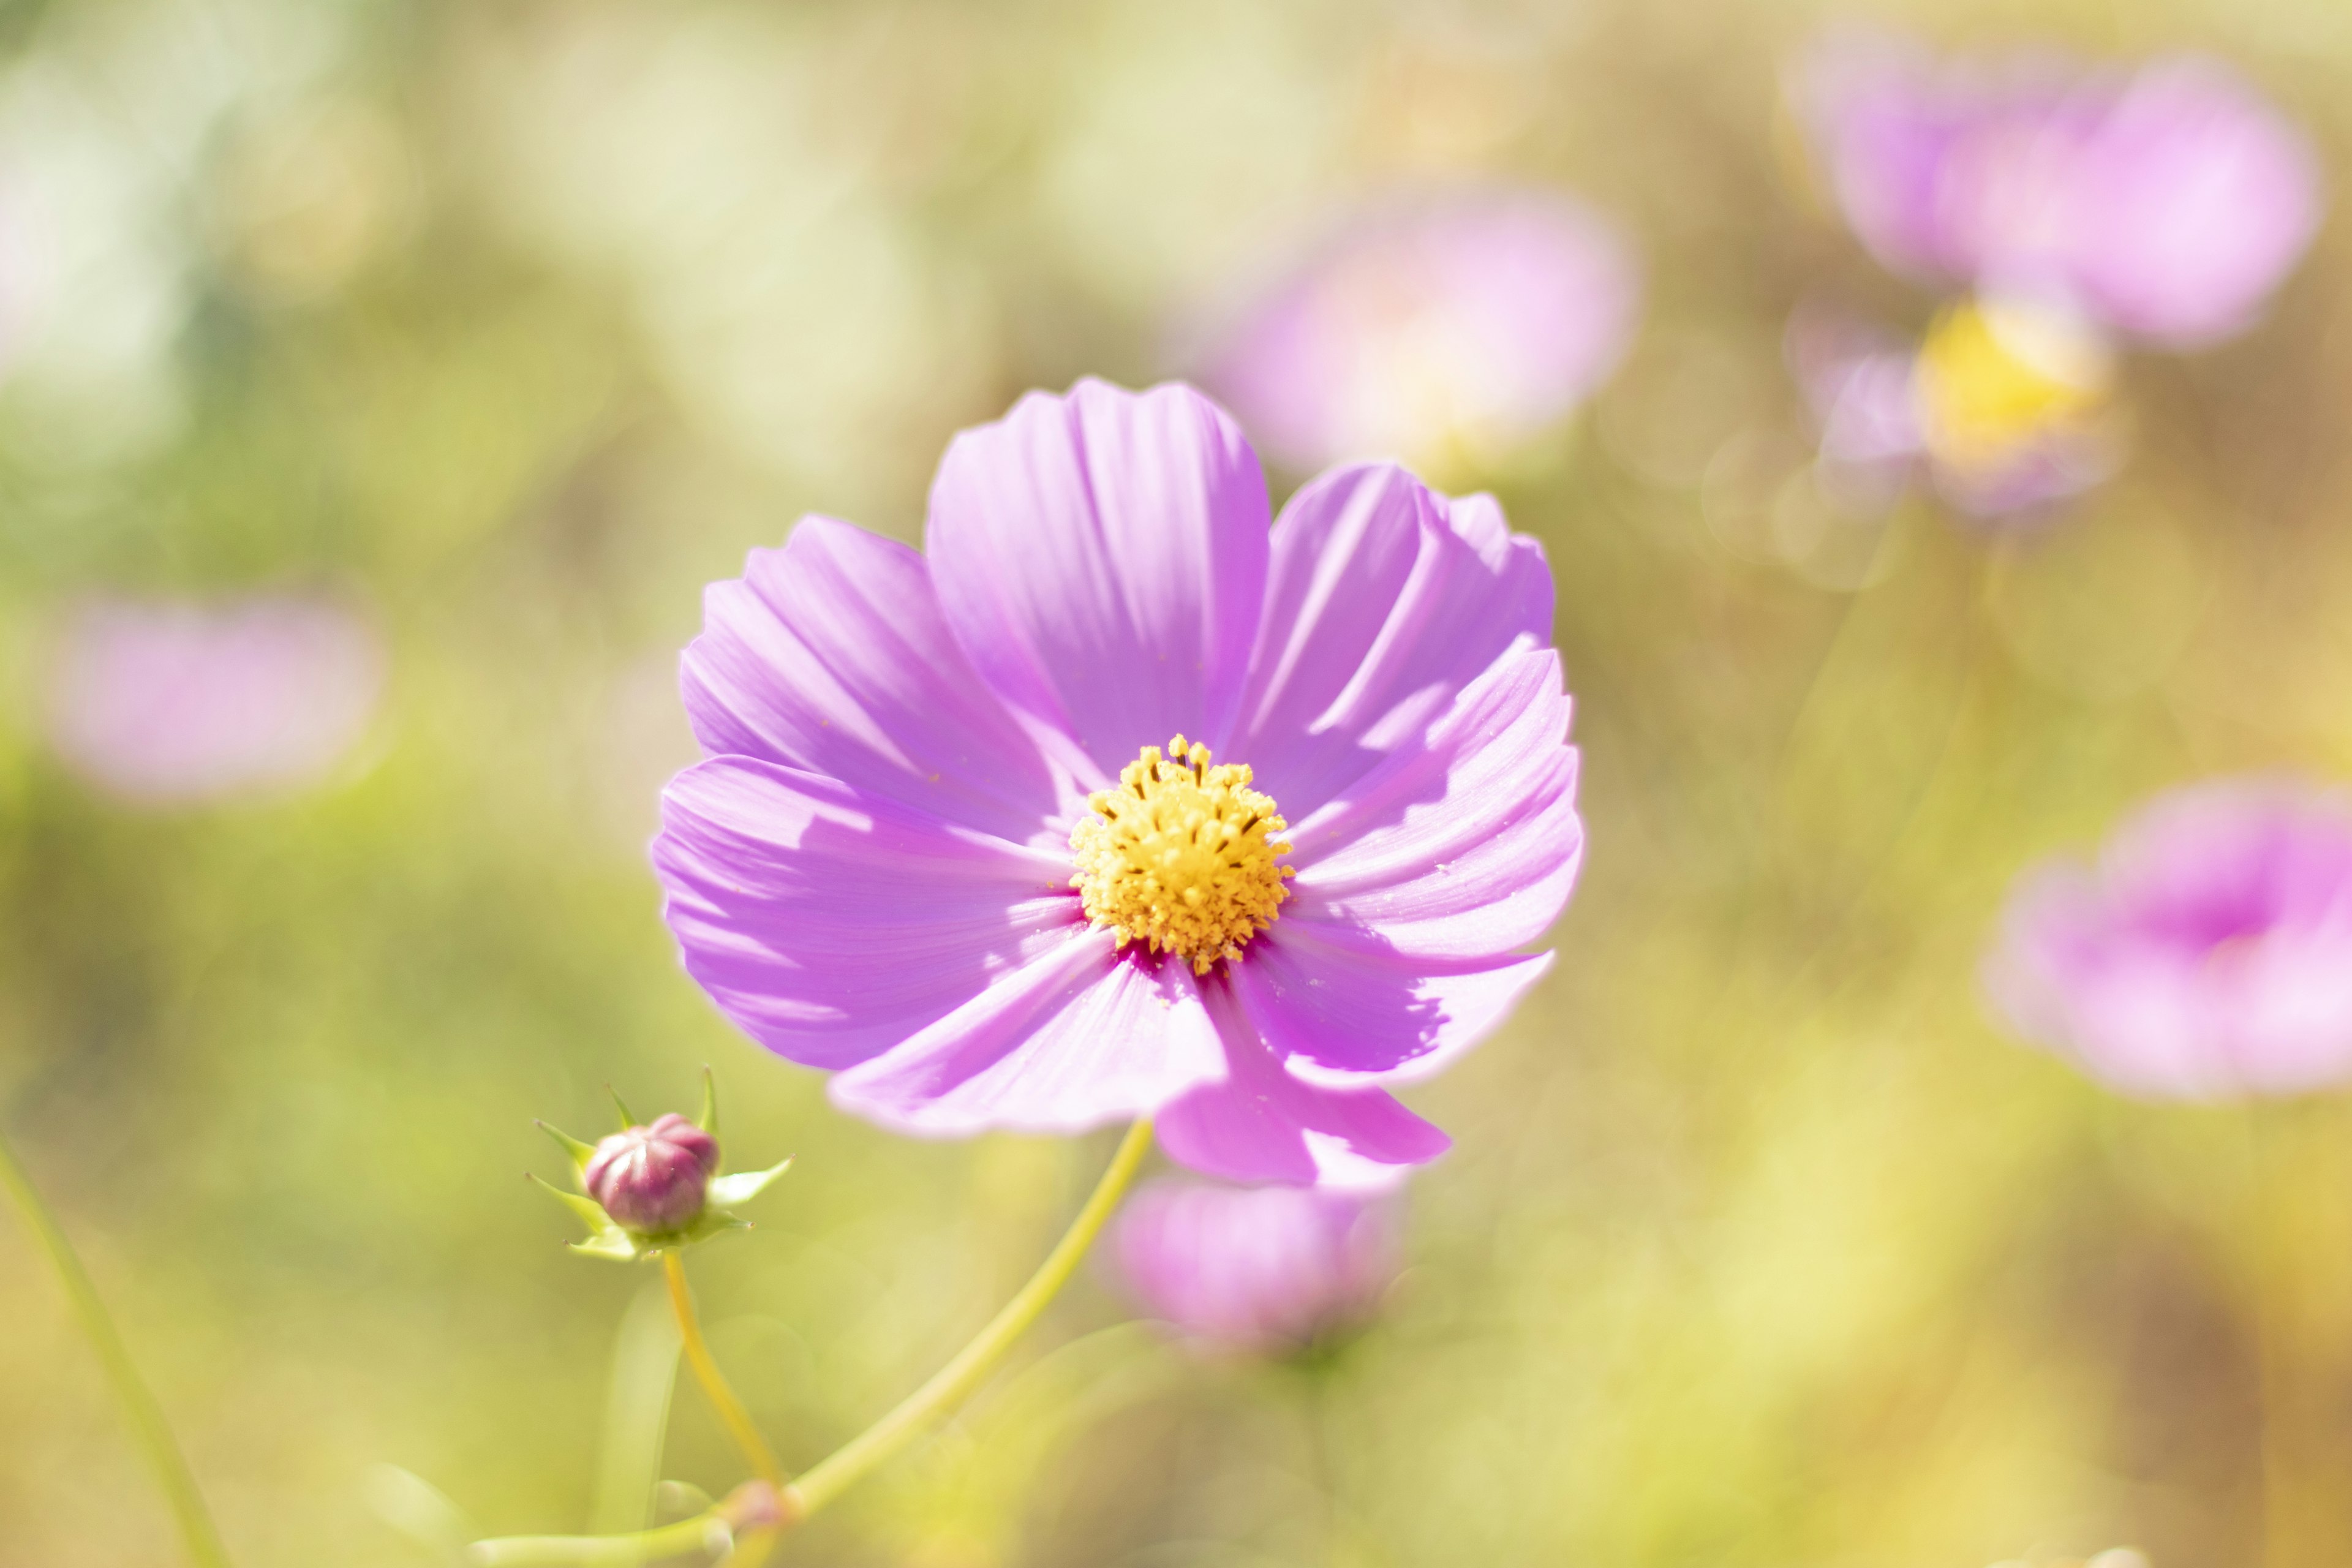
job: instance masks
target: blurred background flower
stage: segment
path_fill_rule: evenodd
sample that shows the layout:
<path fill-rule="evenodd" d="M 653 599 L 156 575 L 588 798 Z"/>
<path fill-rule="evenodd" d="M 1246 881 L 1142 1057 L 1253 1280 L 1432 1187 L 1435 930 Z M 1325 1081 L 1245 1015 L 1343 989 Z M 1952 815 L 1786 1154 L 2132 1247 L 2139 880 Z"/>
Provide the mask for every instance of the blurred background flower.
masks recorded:
<path fill-rule="evenodd" d="M 329 600 L 278 596 L 217 603 L 110 598 L 86 602 L 70 611 L 57 637 L 46 698 L 50 737 L 63 761 L 91 782 L 129 801 L 161 805 L 289 790 L 319 781 L 356 746 L 374 710 L 383 677 L 383 653 L 373 634 L 354 614 Z"/>
<path fill-rule="evenodd" d="M 1197 353 L 1202 379 L 1262 441 L 1270 458 L 1302 473 L 1351 458 L 1397 458 L 1441 480 L 1473 475 L 1559 424 L 1598 387 L 1623 356 L 1635 326 L 1642 284 L 1630 246 L 1615 227 L 1570 195 L 1538 188 L 1472 188 L 1398 194 L 1349 216 L 1273 278 L 1252 288 Z"/>
<path fill-rule="evenodd" d="M 1892 456 L 1924 461 L 1944 497 L 1965 513 L 1993 518 L 2036 514 L 2107 478 L 2120 460 L 2124 432 L 2110 410 L 2116 353 L 2127 342 L 2176 350 L 2200 349 L 2247 330 L 2310 244 L 2322 210 L 2321 178 L 2310 142 L 2227 65 L 2200 56 L 2162 56 L 2131 69 L 2090 64 L 2051 49 L 1940 59 L 1901 36 L 1841 33 L 1814 45 L 1795 68 L 1790 93 L 1817 164 L 1845 222 L 1886 268 L 1952 296 L 1911 356 L 1907 388 L 1825 348 L 1816 325 L 1797 367 L 1821 417 L 1825 463 L 1885 462 L 1885 455 L 1854 456 L 1856 426 L 1904 432 Z"/>
<path fill-rule="evenodd" d="M 1113 1245 L 1118 1273 L 1141 1306 L 1203 1350 L 1276 1355 L 1300 1352 L 1344 1335 L 1367 1321 L 1400 1270 L 1399 1242 L 1387 1195 L 1282 1187 L 1240 1188 L 1169 1182 L 1148 1186 L 1130 1199 L 1118 1221 Z"/>
<path fill-rule="evenodd" d="M 2177 792 L 2139 809 L 2111 838 L 2095 868 L 2061 863 L 2029 877 L 2012 897 L 1987 974 L 1991 994 L 2011 1026 L 2126 1092 L 2195 1099 L 2307 1091 L 2352 1079 L 2352 796 L 2297 782 L 2222 782 Z"/>

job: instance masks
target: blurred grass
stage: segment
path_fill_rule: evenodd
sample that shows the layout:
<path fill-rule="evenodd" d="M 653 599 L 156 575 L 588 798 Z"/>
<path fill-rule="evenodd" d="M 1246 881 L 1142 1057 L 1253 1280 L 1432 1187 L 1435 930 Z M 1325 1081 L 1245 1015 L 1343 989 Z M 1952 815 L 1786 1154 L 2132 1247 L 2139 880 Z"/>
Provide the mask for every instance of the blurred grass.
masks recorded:
<path fill-rule="evenodd" d="M 588 1521 L 614 1337 L 638 1280 L 562 1253 L 565 1220 L 520 1180 L 550 1164 L 529 1118 L 592 1125 L 609 1080 L 640 1104 L 688 1101 L 698 1063 L 718 1064 L 738 1156 L 800 1156 L 751 1235 L 709 1251 L 699 1273 L 715 1342 L 787 1458 L 806 1464 L 912 1386 L 1026 1273 L 1108 1152 L 1101 1142 L 908 1144 L 833 1115 L 816 1080 L 735 1038 L 677 972 L 641 853 L 660 778 L 690 752 L 667 682 L 707 582 L 815 509 L 909 538 L 947 433 L 1083 372 L 1151 379 L 1171 313 L 1322 209 L 1391 179 L 1469 173 L 1570 181 L 1631 225 L 1649 258 L 1654 305 L 1634 360 L 1587 421 L 1487 481 L 1556 563 L 1593 849 L 1553 979 L 1503 1036 L 1416 1100 L 1460 1144 L 1412 1188 L 1414 1265 L 1385 1324 L 1326 1376 L 1170 1368 L 1091 1283 L 1055 1310 L 1031 1374 L 791 1547 L 806 1563 L 1709 1564 L 1711 1568 L 1948 1568 L 2136 1542 L 2163 1568 L 2334 1568 L 2352 1554 L 2352 1146 L 2340 1098 L 2247 1112 L 2129 1106 L 1995 1037 L 1972 994 L 1977 946 L 2007 878 L 2166 781 L 2242 767 L 2352 765 L 2347 242 L 2333 225 L 2260 331 L 2203 357 L 2135 363 L 2133 468 L 2049 540 L 1990 542 L 1914 504 L 1840 562 L 1776 556 L 1749 481 L 1803 437 L 1778 349 L 1787 309 L 1823 288 L 1923 317 L 1790 182 L 1770 132 L 1776 63 L 1829 13 L 1806 5 L 684 5 L 100 2 L 13 8 L 0 32 L 0 171 L 73 153 L 79 191 L 143 190 L 88 242 L 179 302 L 138 353 L 91 346 L 131 317 L 89 270 L 0 387 L 0 1114 L 88 1253 L 248 1564 L 423 1562 L 363 1501 L 379 1462 L 425 1477 L 487 1529 L 572 1530 Z M 93 796 L 42 748 L 37 680 L 55 606 L 98 584 L 205 590 L 324 579 L 363 592 L 388 628 L 394 677 L 374 745 L 330 787 L 293 803 L 143 817 Z M 0 1563 L 166 1562 L 164 1524 L 30 1249 L 0 1230 Z M 1879 7 L 1954 42 L 2054 37 L 2103 52 L 2192 45 L 2233 56 L 2348 166 L 2352 23 L 2332 0 L 2107 5 Z M 227 193 L 324 107 L 370 124 L 335 188 L 382 184 L 355 256 L 339 217 L 255 233 Z M 666 1472 L 719 1491 L 734 1478 L 724 1437 L 690 1389 L 677 1396 Z"/>

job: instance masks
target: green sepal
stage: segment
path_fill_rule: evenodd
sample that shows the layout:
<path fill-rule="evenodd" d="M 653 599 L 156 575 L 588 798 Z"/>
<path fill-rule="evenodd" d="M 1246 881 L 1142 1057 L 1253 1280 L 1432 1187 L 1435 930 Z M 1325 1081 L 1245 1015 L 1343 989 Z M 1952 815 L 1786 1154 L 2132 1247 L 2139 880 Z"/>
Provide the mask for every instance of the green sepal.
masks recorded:
<path fill-rule="evenodd" d="M 621 1117 L 620 1131 L 625 1131 L 640 1124 L 616 1089 L 608 1084 L 607 1090 Z"/>
<path fill-rule="evenodd" d="M 528 1179 L 556 1199 L 584 1223 L 593 1233 L 617 1228 L 602 1206 L 592 1198 L 577 1194 L 566 1192 L 534 1173 L 530 1173 Z"/>
<path fill-rule="evenodd" d="M 586 1169 L 595 1152 L 594 1146 L 576 1139 L 544 1121 L 534 1122 L 562 1148 L 572 1165 L 577 1178 L 584 1187 Z"/>
<path fill-rule="evenodd" d="M 682 1231 L 663 1237 L 645 1238 L 649 1248 L 688 1245 L 706 1240 L 728 1231 L 750 1228 L 750 1222 L 714 1205 L 706 1208 L 700 1215 Z"/>
<path fill-rule="evenodd" d="M 614 1223 L 604 1210 L 590 1197 L 565 1192 L 534 1174 L 529 1178 L 578 1216 L 592 1233 L 586 1240 L 569 1244 L 571 1251 L 623 1261 L 635 1260 L 643 1251 L 637 1240 Z"/>
<path fill-rule="evenodd" d="M 789 1157 L 765 1171 L 736 1173 L 713 1178 L 707 1188 L 707 1202 L 711 1209 L 730 1209 L 758 1196 L 773 1182 L 783 1174 L 793 1163 L 793 1157 Z"/>
<path fill-rule="evenodd" d="M 701 1110 L 696 1120 L 696 1125 L 703 1131 L 717 1140 L 719 1134 L 719 1123 L 716 1101 L 715 1077 L 710 1068 L 706 1064 L 702 1069 L 703 1097 Z"/>

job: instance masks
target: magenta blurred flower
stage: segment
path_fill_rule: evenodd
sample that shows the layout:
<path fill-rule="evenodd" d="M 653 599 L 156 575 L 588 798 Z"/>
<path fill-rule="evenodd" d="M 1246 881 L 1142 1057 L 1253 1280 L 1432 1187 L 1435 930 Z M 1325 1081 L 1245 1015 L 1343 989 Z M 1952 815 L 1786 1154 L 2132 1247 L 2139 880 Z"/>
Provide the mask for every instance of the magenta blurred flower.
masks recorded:
<path fill-rule="evenodd" d="M 1448 1141 L 1390 1096 L 1389 1086 L 1435 1070 L 1495 1026 L 1549 960 L 1523 955 L 1565 903 L 1581 855 L 1568 702 L 1550 638 L 1551 578 L 1538 545 L 1511 533 L 1491 498 L 1444 499 L 1394 466 L 1344 468 L 1306 485 L 1272 526 L 1258 460 L 1225 414 L 1184 385 L 1134 394 L 1087 380 L 1066 397 L 1030 394 L 1003 420 L 958 436 L 933 485 L 925 554 L 826 517 L 804 518 L 782 550 L 753 552 L 743 578 L 714 584 L 682 670 L 688 710 L 708 757 L 670 784 L 654 856 L 687 968 L 740 1027 L 789 1059 L 833 1071 L 835 1101 L 891 1128 L 942 1136 L 997 1127 L 1062 1132 L 1154 1112 L 1165 1147 L 1192 1167 L 1248 1181 L 1349 1180 L 1433 1158 Z"/>
<path fill-rule="evenodd" d="M 1922 475 L 1952 507 L 1977 519 L 2011 522 L 2035 518 L 2110 478 L 2123 457 L 2125 431 L 2108 405 L 2111 366 L 2102 340 L 2069 313 L 2028 305 L 1966 302 L 1947 309 L 1918 343 L 1908 343 L 1827 310 L 1802 307 L 1791 319 L 1786 340 L 1790 363 L 1811 406 L 1820 433 L 1819 474 L 1832 497 L 1864 512 L 1883 510 Z"/>
<path fill-rule="evenodd" d="M 2021 298 L 2069 308 L 2115 331 L 2176 347 L 2208 342 L 2244 329 L 2310 244 L 2322 205 L 2318 164 L 2307 140 L 2223 63 L 2198 57 L 2159 57 L 2126 73 L 2043 55 L 1940 62 L 1898 40 L 1841 38 L 1822 47 L 1801 68 L 1794 95 L 1842 209 L 1861 240 L 1891 269 L 1999 298 Z"/>
<path fill-rule="evenodd" d="M 1469 188 L 1394 198 L 1356 215 L 1237 310 L 1202 356 L 1202 379 L 1278 461 L 1302 470 L 1349 458 L 1391 457 L 1421 463 L 1497 456 L 1563 420 L 1607 378 L 1628 348 L 1639 311 L 1642 279 L 1631 249 L 1612 224 L 1559 192 L 1513 188 Z"/>
<path fill-rule="evenodd" d="M 2352 1079 L 2352 801 L 2341 793 L 2286 780 L 2239 780 L 2183 788 L 2157 798 L 2114 834 L 2095 867 L 2063 862 L 2027 876 L 2013 893 L 1985 973 L 1991 1002 L 2019 1033 L 2069 1058 L 2114 1088 L 2142 1096 L 2192 1099 L 2294 1093 Z"/>
<path fill-rule="evenodd" d="M 1203 1347 L 1258 1353 L 1293 1352 L 1359 1326 L 1370 1317 L 1398 1272 L 1398 1242 L 1389 1200 L 1377 1194 L 1287 1187 L 1223 1187 L 1162 1182 L 1138 1193 L 1118 1218 L 1114 1252 L 1118 1269 L 1143 1307 Z"/>
<path fill-rule="evenodd" d="M 68 764 L 92 783 L 127 800 L 161 806 L 291 790 L 323 778 L 362 739 L 380 697 L 383 670 L 383 648 L 372 629 L 351 611 L 323 598 L 264 595 L 224 603 L 118 598 L 88 601 L 68 615 L 56 643 L 47 689 L 47 726 L 53 744 Z"/>

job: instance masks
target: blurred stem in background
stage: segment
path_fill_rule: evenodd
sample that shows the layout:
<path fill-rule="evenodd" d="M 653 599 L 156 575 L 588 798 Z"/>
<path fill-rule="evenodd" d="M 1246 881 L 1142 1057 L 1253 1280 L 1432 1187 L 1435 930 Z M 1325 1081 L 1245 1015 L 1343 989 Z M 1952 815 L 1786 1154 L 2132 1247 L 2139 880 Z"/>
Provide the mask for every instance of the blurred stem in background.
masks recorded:
<path fill-rule="evenodd" d="M 954 1358 L 898 1405 L 779 1493 L 773 1489 L 782 1471 L 704 1346 L 686 1281 L 674 1252 L 665 1254 L 665 1266 L 688 1358 L 731 1427 L 743 1423 L 736 1436 L 761 1476 L 715 1509 L 662 1529 L 625 1536 L 507 1538 L 477 1542 L 468 1554 L 473 1563 L 488 1565 L 632 1563 L 706 1548 L 717 1527 L 730 1531 L 749 1521 L 726 1559 L 729 1568 L 758 1568 L 782 1531 L 814 1514 L 908 1446 L 979 1385 L 1065 1286 L 1129 1188 L 1152 1143 L 1152 1124 L 1145 1118 L 1129 1128 L 1103 1175 L 1063 1237 L 1028 1281 Z"/>
<path fill-rule="evenodd" d="M 4 1135 L 0 1135 L 0 1184 L 5 1185 L 61 1283 L 74 1316 L 99 1357 L 111 1390 L 174 1515 L 188 1558 L 200 1568 L 229 1568 L 229 1559 L 194 1478 L 154 1396 L 144 1383 L 69 1240 L 40 1196 Z"/>

